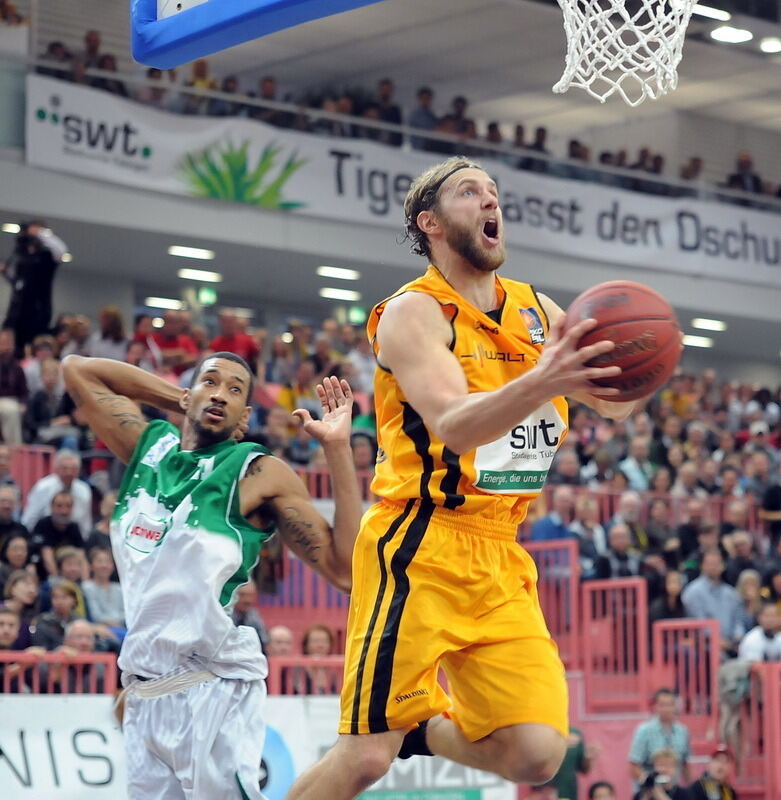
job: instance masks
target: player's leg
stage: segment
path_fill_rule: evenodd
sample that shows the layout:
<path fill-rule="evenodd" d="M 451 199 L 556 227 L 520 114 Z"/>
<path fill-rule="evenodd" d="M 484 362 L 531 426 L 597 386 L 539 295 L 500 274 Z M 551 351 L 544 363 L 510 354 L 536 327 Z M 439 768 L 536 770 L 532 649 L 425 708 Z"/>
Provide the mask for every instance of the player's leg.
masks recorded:
<path fill-rule="evenodd" d="M 468 740 L 452 719 L 440 716 L 429 721 L 426 732 L 426 743 L 433 753 L 465 765 L 495 773 L 512 782 L 535 784 L 547 782 L 556 774 L 566 751 L 565 739 L 559 731 L 549 726 L 537 723 L 526 723 L 504 727 L 475 742 Z"/>
<path fill-rule="evenodd" d="M 126 696 L 122 724 L 127 775 L 127 800 L 185 800 L 185 795 L 174 771 L 155 750 L 154 738 L 161 723 L 158 715 L 153 713 L 154 700 L 142 699 L 129 692 Z"/>
<path fill-rule="evenodd" d="M 426 744 L 432 752 L 462 763 L 497 773 L 514 782 L 542 783 L 555 774 L 565 753 L 568 726 L 567 691 L 564 669 L 547 629 L 539 604 L 536 588 L 537 573 L 532 558 L 512 541 L 473 536 L 469 540 L 472 550 L 472 581 L 480 582 L 480 572 L 488 589 L 484 597 L 484 609 L 476 608 L 473 614 L 478 621 L 474 643 L 458 652 L 448 654 L 443 660 L 454 708 L 442 718 L 431 719 L 426 728 Z"/>
<path fill-rule="evenodd" d="M 366 514 L 355 546 L 353 560 L 353 583 L 346 641 L 345 676 L 341 699 L 340 739 L 324 759 L 298 780 L 289 794 L 290 800 L 322 798 L 325 785 L 329 800 L 350 800 L 384 775 L 400 748 L 405 732 L 417 726 L 417 721 L 430 718 L 450 707 L 450 702 L 437 681 L 438 664 L 444 652 L 453 647 L 441 627 L 430 628 L 428 623 L 450 618 L 451 614 L 439 606 L 447 604 L 437 592 L 432 592 L 429 568 L 441 542 L 441 533 L 431 519 L 433 507 L 411 502 L 403 506 L 380 504 Z"/>
<path fill-rule="evenodd" d="M 303 774 L 296 782 L 287 796 L 287 800 L 321 800 L 324 796 L 332 800 L 351 800 L 359 795 L 384 776 L 398 752 L 404 737 L 404 731 L 395 730 L 376 734 L 340 735 L 335 745 L 318 763 Z"/>
<path fill-rule="evenodd" d="M 177 771 L 188 800 L 207 798 L 211 800 L 264 800 L 260 790 L 260 769 L 265 733 L 264 717 L 265 686 L 262 681 L 248 681 L 217 679 L 195 686 L 184 693 L 191 724 L 180 755 L 188 761 Z"/>

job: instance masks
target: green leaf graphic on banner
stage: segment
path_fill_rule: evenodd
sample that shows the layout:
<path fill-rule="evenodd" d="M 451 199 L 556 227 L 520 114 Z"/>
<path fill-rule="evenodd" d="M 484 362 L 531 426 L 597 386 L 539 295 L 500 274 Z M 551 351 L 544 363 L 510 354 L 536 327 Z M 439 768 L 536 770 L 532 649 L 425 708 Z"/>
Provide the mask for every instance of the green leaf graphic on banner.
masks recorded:
<path fill-rule="evenodd" d="M 195 154 L 186 154 L 181 167 L 183 176 L 195 195 L 249 204 L 271 209 L 288 210 L 305 207 L 305 203 L 285 199 L 283 195 L 284 187 L 296 171 L 306 163 L 308 159 L 298 158 L 297 152 L 293 152 L 278 170 L 276 161 L 283 148 L 270 143 L 264 148 L 256 164 L 251 165 L 248 153 L 249 140 L 245 140 L 237 149 L 232 142 L 222 145 L 217 145 Z"/>

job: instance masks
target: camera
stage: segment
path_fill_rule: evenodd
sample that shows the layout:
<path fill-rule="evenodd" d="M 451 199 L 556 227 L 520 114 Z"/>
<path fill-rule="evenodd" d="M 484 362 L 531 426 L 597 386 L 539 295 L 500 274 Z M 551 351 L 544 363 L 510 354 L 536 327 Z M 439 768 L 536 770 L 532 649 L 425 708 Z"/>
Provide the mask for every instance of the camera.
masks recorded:
<path fill-rule="evenodd" d="M 647 774 L 640 788 L 644 790 L 652 789 L 656 786 L 662 786 L 669 785 L 671 781 L 670 777 L 655 771 L 653 771 Z"/>

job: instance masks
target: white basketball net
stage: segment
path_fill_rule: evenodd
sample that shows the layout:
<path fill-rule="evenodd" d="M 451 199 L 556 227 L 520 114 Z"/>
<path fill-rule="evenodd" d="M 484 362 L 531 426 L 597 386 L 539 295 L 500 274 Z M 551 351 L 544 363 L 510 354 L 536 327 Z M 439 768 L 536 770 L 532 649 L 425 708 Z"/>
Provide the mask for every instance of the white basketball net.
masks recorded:
<path fill-rule="evenodd" d="M 604 103 L 611 94 L 618 93 L 630 106 L 637 106 L 647 98 L 656 99 L 677 87 L 677 67 L 681 59 L 686 29 L 696 0 L 557 0 L 564 13 L 564 27 L 568 43 L 565 70 L 561 80 L 552 88 L 554 92 L 563 93 L 572 86 L 581 88 Z"/>

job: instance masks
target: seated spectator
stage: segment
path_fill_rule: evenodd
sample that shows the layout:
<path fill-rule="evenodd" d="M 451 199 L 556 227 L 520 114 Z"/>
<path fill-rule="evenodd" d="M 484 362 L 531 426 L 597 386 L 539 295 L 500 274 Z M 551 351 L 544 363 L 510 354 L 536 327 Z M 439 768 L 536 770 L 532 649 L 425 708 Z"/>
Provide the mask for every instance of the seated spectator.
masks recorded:
<path fill-rule="evenodd" d="M 207 111 L 207 115 L 222 117 L 229 116 L 233 117 L 238 116 L 246 112 L 246 106 L 240 102 L 223 99 L 213 98 L 209 100 Z M 237 94 L 239 85 L 238 80 L 236 76 L 231 75 L 224 78 L 220 87 L 221 92 L 227 94 Z"/>
<path fill-rule="evenodd" d="M 751 454 L 749 463 L 747 466 L 747 472 L 750 476 L 745 485 L 746 492 L 752 495 L 761 503 L 770 489 L 777 481 L 777 478 L 770 458 L 765 451 L 758 451 Z"/>
<path fill-rule="evenodd" d="M 49 577 L 41 586 L 41 608 L 48 611 L 51 589 L 62 580 L 68 580 L 76 586 L 78 598 L 75 613 L 81 618 L 87 618 L 87 609 L 81 586 L 83 581 L 88 574 L 88 566 L 83 549 L 65 546 L 59 549 L 56 555 L 57 574 Z"/>
<path fill-rule="evenodd" d="M 162 328 L 154 332 L 152 337 L 161 354 L 163 366 L 170 368 L 178 376 L 194 365 L 198 359 L 199 351 L 191 336 L 184 332 L 186 321 L 179 311 L 173 310 L 166 310 L 163 315 L 164 323 Z"/>
<path fill-rule="evenodd" d="M 160 369 L 163 365 L 163 355 L 154 337 L 155 333 L 152 317 L 146 314 L 141 314 L 136 316 L 133 336 L 131 341 L 140 343 L 146 347 L 145 356 L 151 363 L 153 369 Z M 125 357 L 127 360 L 127 352 Z"/>
<path fill-rule="evenodd" d="M 279 128 L 290 128 L 293 124 L 293 116 L 288 112 L 261 105 L 251 105 L 249 109 L 249 117 Z M 262 77 L 259 83 L 259 91 L 257 96 L 259 100 L 278 102 L 276 79 L 270 75 Z M 351 107 L 347 113 L 352 113 Z"/>
<path fill-rule="evenodd" d="M 746 633 L 741 640 L 738 649 L 738 658 L 746 661 L 755 662 L 781 661 L 781 615 L 776 604 L 771 602 L 764 602 L 757 617 L 757 625 Z"/>
<path fill-rule="evenodd" d="M 43 364 L 55 357 L 55 343 L 53 337 L 46 335 L 39 335 L 34 338 L 32 344 L 32 357 L 25 360 L 22 364 L 28 388 L 28 392 L 31 396 L 37 391 L 42 388 L 41 371 Z M 61 384 L 60 389 L 65 389 Z"/>
<path fill-rule="evenodd" d="M 762 193 L 763 187 L 763 182 L 760 176 L 753 171 L 753 161 L 751 155 L 745 152 L 741 152 L 736 159 L 736 171 L 728 176 L 727 183 L 727 187 L 731 189 L 758 194 Z"/>
<path fill-rule="evenodd" d="M 422 130 L 432 131 L 436 129 L 438 121 L 437 116 L 433 113 L 432 108 L 434 93 L 429 87 L 423 86 L 418 89 L 417 96 L 417 106 L 411 113 L 409 117 L 408 124 L 410 127 Z M 431 141 L 421 137 L 411 137 L 411 144 L 414 149 L 427 150 L 431 149 Z"/>
<path fill-rule="evenodd" d="M 616 800 L 615 788 L 612 784 L 606 781 L 597 781 L 589 786 L 588 793 L 588 800 Z"/>
<path fill-rule="evenodd" d="M 705 491 L 708 496 L 712 496 L 721 494 L 720 472 L 719 467 L 716 461 L 710 458 L 701 459 L 700 468 L 700 472 L 698 481 L 698 485 Z"/>
<path fill-rule="evenodd" d="M 22 624 L 19 614 L 7 605 L 0 605 L 0 651 L 15 651 L 19 649 L 18 645 Z M 5 692 L 5 681 L 8 680 L 8 690 L 12 693 L 25 693 L 29 691 L 27 678 L 23 675 L 24 670 L 31 668 L 18 663 L 0 661 L 0 693 Z M 26 652 L 38 652 L 38 648 L 26 647 Z"/>
<path fill-rule="evenodd" d="M 749 503 L 743 499 L 737 498 L 726 503 L 724 511 L 724 518 L 719 527 L 720 536 L 723 537 L 731 534 L 737 531 L 745 531 L 749 530 Z M 731 466 L 724 469 L 732 471 Z M 733 471 L 737 474 L 737 469 Z"/>
<path fill-rule="evenodd" d="M 326 376 L 334 375 L 342 359 L 341 354 L 333 348 L 330 336 L 323 331 L 315 335 L 313 347 L 313 351 L 310 358 L 314 365 L 315 369 L 315 382 L 320 383 Z"/>
<path fill-rule="evenodd" d="M 309 465 L 319 445 L 306 431 L 302 425 L 299 425 L 294 435 L 290 437 L 284 450 L 285 459 L 294 464 L 305 466 Z"/>
<path fill-rule="evenodd" d="M 744 530 L 736 530 L 729 535 L 729 541 L 732 554 L 727 561 L 724 577 L 725 581 L 731 585 L 735 586 L 741 573 L 745 570 L 759 570 L 759 565 L 754 550 L 754 544 L 752 535 Z"/>
<path fill-rule="evenodd" d="M 659 768 L 654 762 L 654 757 L 660 750 L 667 749 L 671 750 L 676 761 L 675 765 L 676 769 L 680 766 L 685 780 L 688 776 L 688 762 L 691 755 L 690 736 L 687 727 L 677 720 L 677 693 L 670 689 L 662 688 L 655 692 L 651 700 L 653 715 L 651 719 L 639 725 L 634 733 L 629 753 L 630 773 L 633 780 L 639 782 L 648 774 Z"/>
<path fill-rule="evenodd" d="M 683 428 L 683 423 L 681 418 L 674 414 L 672 414 L 664 419 L 661 430 L 657 431 L 653 440 L 649 457 L 652 462 L 659 466 L 670 466 L 667 456 L 669 449 L 677 444 L 680 445 Z"/>
<path fill-rule="evenodd" d="M 631 537 L 630 544 L 635 550 L 644 551 L 648 548 L 649 542 L 648 534 L 641 520 L 643 500 L 640 494 L 633 490 L 626 490 L 620 495 L 616 512 L 607 525 L 608 531 L 614 525 L 620 523 L 626 525 Z"/>
<path fill-rule="evenodd" d="M 581 579 L 589 579 L 595 577 L 596 563 L 599 556 L 606 552 L 607 544 L 607 538 L 604 528 L 599 522 L 599 505 L 593 497 L 586 495 L 580 495 L 575 502 L 575 517 L 568 528 L 578 539 Z"/>
<path fill-rule="evenodd" d="M 87 538 L 84 544 L 84 549 L 89 552 L 96 547 L 107 549 L 111 552 L 110 527 L 110 523 L 116 501 L 117 496 L 115 492 L 107 492 L 102 499 L 100 505 L 100 518 Z M 112 576 L 111 580 L 119 580 Z"/>
<path fill-rule="evenodd" d="M 204 114 L 209 102 L 207 98 L 197 90 L 214 90 L 218 89 L 218 83 L 209 73 L 209 65 L 206 59 L 201 58 L 192 62 L 190 79 L 184 85 L 196 91 L 184 93 L 183 113 L 190 115 Z"/>
<path fill-rule="evenodd" d="M 530 536 L 532 541 L 546 541 L 572 538 L 573 534 L 569 527 L 574 507 L 574 495 L 572 489 L 567 486 L 559 486 L 554 489 L 551 502 L 552 509 L 550 513 L 532 524 Z"/>
<path fill-rule="evenodd" d="M 747 569 L 740 573 L 735 586 L 741 602 L 741 611 L 740 626 L 743 631 L 747 631 L 756 626 L 757 617 L 762 605 L 762 582 L 760 573 L 754 569 Z"/>
<path fill-rule="evenodd" d="M 36 524 L 32 535 L 34 540 L 41 542 L 41 557 L 48 576 L 58 575 L 55 556 L 56 551 L 63 547 L 83 548 L 84 540 L 77 524 L 72 520 L 73 504 L 73 496 L 67 492 L 59 492 L 51 500 L 51 514 L 39 520 Z"/>
<path fill-rule="evenodd" d="M 57 685 L 59 692 L 66 694 L 95 692 L 104 693 L 105 664 L 90 664 L 79 667 L 75 665 L 64 666 L 51 664 L 47 666 L 53 682 Z M 63 645 L 57 651 L 70 656 L 75 656 L 96 653 L 96 636 L 92 625 L 87 620 L 75 619 L 66 626 Z M 94 675 L 95 689 L 91 689 Z"/>
<path fill-rule="evenodd" d="M 718 800 L 736 800 L 738 795 L 729 782 L 730 771 L 734 764 L 734 760 L 729 749 L 724 746 L 720 746 L 712 752 L 706 769 L 702 777 L 689 787 L 689 800 L 710 800 L 714 798 Z"/>
<path fill-rule="evenodd" d="M 294 683 L 294 694 L 334 694 L 338 692 L 336 676 L 334 671 L 326 667 L 306 667 L 295 670 Z M 303 655 L 318 657 L 333 655 L 335 651 L 335 637 L 333 631 L 325 625 L 315 624 L 308 628 L 303 637 L 301 649 Z"/>
<path fill-rule="evenodd" d="M 98 67 L 100 56 L 100 51 L 102 40 L 100 32 L 96 30 L 92 29 L 87 31 L 84 36 L 84 49 L 77 53 L 75 57 L 85 64 L 86 67 L 91 68 Z"/>
<path fill-rule="evenodd" d="M 388 78 L 383 78 L 377 84 L 377 107 L 380 121 L 401 126 L 403 120 L 401 109 L 393 100 L 395 86 L 392 80 Z M 399 133 L 388 131 L 382 131 L 379 140 L 384 144 L 396 147 L 401 146 L 403 136 Z"/>
<path fill-rule="evenodd" d="M 700 498 L 692 498 L 686 502 L 686 510 L 684 519 L 680 525 L 676 528 L 676 537 L 679 541 L 681 557 L 686 558 L 698 548 L 698 537 L 700 529 L 705 522 L 706 505 Z"/>
<path fill-rule="evenodd" d="M 70 67 L 72 55 L 61 41 L 53 41 L 48 44 L 46 51 L 40 58 L 47 62 L 51 62 L 51 66 L 47 65 L 37 67 L 36 71 L 40 74 L 63 80 L 67 79 L 70 72 Z"/>
<path fill-rule="evenodd" d="M 322 412 L 321 405 L 315 391 L 316 365 L 311 359 L 306 359 L 298 365 L 294 379 L 290 384 L 282 389 L 276 402 L 290 414 L 298 408 L 306 408 L 314 418 L 319 419 Z"/>
<path fill-rule="evenodd" d="M 71 414 L 67 413 L 71 405 L 70 398 L 65 400 L 61 380 L 61 371 L 60 362 L 50 358 L 41 367 L 42 388 L 33 394 L 24 415 L 24 437 L 26 441 L 60 446 L 74 450 L 78 445 L 81 431 L 73 422 Z"/>
<path fill-rule="evenodd" d="M 96 547 L 89 551 L 89 562 L 91 578 L 83 581 L 82 589 L 87 608 L 88 616 L 91 621 L 113 628 L 125 628 L 124 604 L 120 584 L 112 579 L 115 569 L 114 561 L 110 549 Z"/>
<path fill-rule="evenodd" d="M 209 345 L 209 349 L 215 352 L 230 352 L 238 355 L 246 361 L 254 369 L 260 353 L 258 346 L 253 337 L 241 331 L 237 314 L 231 309 L 220 310 L 218 321 L 220 334 L 212 339 Z"/>
<path fill-rule="evenodd" d="M 762 591 L 762 597 L 776 604 L 781 614 L 781 567 L 773 567 L 767 574 Z"/>
<path fill-rule="evenodd" d="M 16 345 L 14 331 L 10 329 L 2 329 L 0 333 L 0 430 L 4 442 L 8 445 L 17 445 L 22 443 L 22 421 L 23 407 L 28 398 L 28 391 L 25 374 L 14 354 Z"/>
<path fill-rule="evenodd" d="M 639 556 L 631 550 L 631 538 L 628 526 L 622 522 L 617 522 L 608 530 L 608 547 L 605 553 L 597 558 L 595 572 L 595 578 L 600 579 L 622 578 L 639 576 L 641 564 Z"/>
<path fill-rule="evenodd" d="M 283 455 L 288 445 L 290 438 L 290 425 L 291 415 L 286 409 L 279 406 L 275 406 L 268 410 L 265 425 L 260 429 L 259 436 L 260 441 L 276 455 Z"/>
<path fill-rule="evenodd" d="M 707 497 L 707 493 L 699 486 L 699 471 L 696 463 L 692 461 L 686 461 L 678 468 L 675 481 L 670 491 L 671 497 L 681 498 L 698 497 L 703 498 Z"/>
<path fill-rule="evenodd" d="M 619 468 L 627 477 L 630 489 L 638 491 L 648 491 L 654 468 L 649 459 L 649 440 L 644 436 L 633 436 L 630 442 L 629 456 L 619 463 Z"/>
<path fill-rule="evenodd" d="M 236 599 L 231 614 L 234 624 L 238 626 L 242 625 L 252 628 L 257 634 L 263 650 L 267 652 L 269 641 L 269 634 L 261 617 L 258 608 L 257 588 L 252 581 L 238 588 Z"/>
<path fill-rule="evenodd" d="M 106 306 L 99 312 L 99 331 L 95 331 L 90 337 L 87 345 L 90 353 L 94 357 L 100 357 L 123 361 L 126 354 L 128 341 L 125 334 L 123 317 L 118 307 L 114 306 Z"/>
<path fill-rule="evenodd" d="M 78 525 L 84 538 L 92 530 L 92 493 L 88 484 L 78 478 L 81 468 L 81 457 L 74 451 L 63 449 L 57 452 L 54 457 L 54 472 L 36 482 L 28 494 L 21 521 L 28 529 L 32 529 L 40 519 L 50 513 L 52 499 L 60 492 L 68 492 L 73 498 L 72 518 Z"/>
<path fill-rule="evenodd" d="M 726 558 L 726 553 L 719 539 L 717 526 L 710 524 L 703 524 L 700 528 L 697 535 L 697 548 L 688 555 L 681 563 L 681 569 L 685 574 L 688 582 L 694 581 L 700 574 L 702 561 L 706 552 L 713 549 L 718 549 L 722 556 L 722 558 Z"/>
<path fill-rule="evenodd" d="M 773 547 L 781 540 L 781 483 L 776 479 L 766 490 L 761 499 L 761 507 L 758 511 L 758 516 L 765 524 L 766 531 Z"/>
<path fill-rule="evenodd" d="M 31 556 L 27 536 L 12 534 L 5 539 L 0 549 L 0 597 L 2 596 L 5 584 L 12 573 L 21 570 L 27 571 L 31 574 L 35 574 L 35 568 L 31 561 Z"/>
<path fill-rule="evenodd" d="M 94 78 L 92 84 L 94 88 L 108 92 L 118 96 L 128 98 L 129 94 L 124 83 L 121 80 L 105 77 Z M 98 60 L 97 68 L 107 72 L 118 72 L 116 59 L 112 54 L 102 54 Z"/>
<path fill-rule="evenodd" d="M 168 92 L 163 83 L 163 71 L 157 68 L 151 67 L 146 70 L 146 80 L 160 85 L 155 86 L 149 85 L 144 85 L 139 87 L 135 94 L 135 98 L 137 102 L 150 106 L 159 110 L 171 110 Z"/>
<path fill-rule="evenodd" d="M 78 587 L 70 581 L 62 580 L 51 588 L 51 611 L 42 614 L 35 620 L 35 631 L 32 637 L 32 645 L 42 647 L 49 652 L 55 650 L 64 644 L 65 630 L 68 623 L 81 618 L 75 611 L 80 598 Z"/>
<path fill-rule="evenodd" d="M 561 485 L 577 486 L 581 485 L 580 471 L 581 467 L 579 459 L 574 449 L 566 447 L 562 447 L 558 452 L 553 462 L 552 468 L 547 480 L 547 484 L 552 486 Z"/>
<path fill-rule="evenodd" d="M 701 575 L 689 584 L 683 591 L 682 600 L 688 616 L 697 619 L 716 619 L 719 623 L 722 652 L 733 653 L 743 632 L 740 626 L 741 618 L 741 605 L 739 596 L 734 588 L 723 582 L 724 560 L 718 548 L 714 548 L 704 553 L 701 566 Z"/>
<path fill-rule="evenodd" d="M 19 491 L 15 485 L 0 485 L 0 547 L 12 536 L 21 536 L 30 541 L 30 534 L 27 528 L 15 519 L 18 507 Z M 0 452 L 6 448 L 0 444 Z"/>
<path fill-rule="evenodd" d="M 645 777 L 639 789 L 633 796 L 633 800 L 689 800 L 688 790 L 678 784 L 681 780 L 680 773 L 680 758 L 677 752 L 671 747 L 664 747 L 654 753 L 651 760 L 652 772 Z"/>
<path fill-rule="evenodd" d="M 667 573 L 664 578 L 664 594 L 651 602 L 649 609 L 649 623 L 652 631 L 653 623 L 660 620 L 686 618 L 687 614 L 682 602 L 681 596 L 683 588 L 683 577 L 680 572 L 672 570 Z"/>
<path fill-rule="evenodd" d="M 373 471 L 375 465 L 377 453 L 376 446 L 373 440 L 362 434 L 353 434 L 351 437 L 351 445 L 354 465 L 357 472 L 369 472 Z"/>
<path fill-rule="evenodd" d="M 649 517 L 645 530 L 650 546 L 657 550 L 664 551 L 676 543 L 675 533 L 670 523 L 671 511 L 669 501 L 660 497 L 651 500 L 649 504 Z M 660 468 L 660 472 L 665 468 Z"/>
<path fill-rule="evenodd" d="M 294 638 L 292 630 L 288 627 L 283 625 L 276 625 L 271 628 L 268 633 L 268 643 L 264 649 L 267 656 L 272 657 L 281 657 L 293 655 L 294 643 Z"/>
<path fill-rule="evenodd" d="M 19 616 L 20 624 L 18 637 L 10 649 L 17 650 L 22 650 L 31 645 L 31 632 L 30 627 L 39 610 L 39 590 L 37 578 L 25 570 L 18 570 L 11 573 L 5 583 L 4 592 L 4 606 L 12 610 Z"/>

